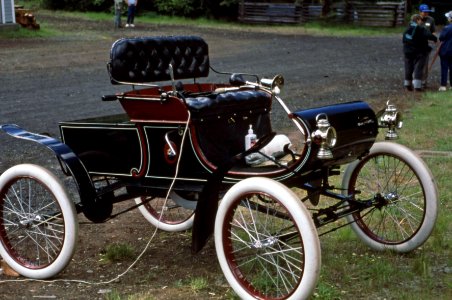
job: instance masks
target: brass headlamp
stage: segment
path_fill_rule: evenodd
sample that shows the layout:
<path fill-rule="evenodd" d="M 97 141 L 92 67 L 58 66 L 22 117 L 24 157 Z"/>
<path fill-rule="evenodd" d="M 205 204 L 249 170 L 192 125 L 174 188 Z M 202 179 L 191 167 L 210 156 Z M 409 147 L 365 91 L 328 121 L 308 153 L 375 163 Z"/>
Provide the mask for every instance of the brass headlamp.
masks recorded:
<path fill-rule="evenodd" d="M 327 115 L 325 113 L 321 113 L 316 116 L 316 125 L 317 129 L 312 133 L 311 138 L 312 136 L 312 141 L 320 146 L 317 156 L 320 159 L 329 159 L 334 158 L 331 149 L 336 145 L 337 139 L 337 135 L 336 131 L 334 127 L 330 125 Z"/>
<path fill-rule="evenodd" d="M 398 138 L 398 134 L 395 129 L 401 129 L 403 125 L 402 114 L 396 110 L 398 109 L 394 106 L 396 105 L 389 104 L 389 101 L 386 102 L 386 108 L 377 113 L 378 126 L 381 128 L 389 128 L 385 135 L 385 140 L 394 140 Z"/>

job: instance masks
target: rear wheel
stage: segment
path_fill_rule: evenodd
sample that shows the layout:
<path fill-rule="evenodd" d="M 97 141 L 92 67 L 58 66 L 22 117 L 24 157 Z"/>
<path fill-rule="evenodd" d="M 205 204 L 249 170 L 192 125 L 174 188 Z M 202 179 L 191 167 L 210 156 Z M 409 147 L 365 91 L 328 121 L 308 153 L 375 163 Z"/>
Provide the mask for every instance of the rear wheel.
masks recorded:
<path fill-rule="evenodd" d="M 282 184 L 267 178 L 255 178 L 247 178 L 233 186 L 226 194 L 221 202 L 216 216 L 215 229 L 215 246 L 221 268 L 228 282 L 241 299 L 307 299 L 315 289 L 319 274 L 321 256 L 318 235 L 309 213 L 293 192 Z"/>
<path fill-rule="evenodd" d="M 69 198 L 61 182 L 49 171 L 39 166 L 27 164 L 22 164 L 10 168 L 0 176 L 0 254 L 7 264 L 18 273 L 29 278 L 44 279 L 54 276 L 64 269 L 71 259 L 74 252 L 78 229 L 74 204 Z"/>
<path fill-rule="evenodd" d="M 136 204 L 146 203 L 140 206 L 139 209 L 142 214 L 146 219 L 149 222 L 154 226 L 162 230 L 170 232 L 175 232 L 187 230 L 193 226 L 194 216 L 194 212 L 196 208 L 197 200 L 197 192 L 196 194 L 176 192 L 172 191 L 167 200 L 163 197 L 153 196 L 144 196 L 135 198 Z"/>
<path fill-rule="evenodd" d="M 356 200 L 362 199 L 362 201 L 373 200 L 372 206 L 360 212 L 348 216 L 348 221 L 352 222 L 351 226 L 355 232 L 367 245 L 376 250 L 383 250 L 387 249 L 398 252 L 409 252 L 420 246 L 428 239 L 435 225 L 437 214 L 437 190 L 431 173 L 423 161 L 409 149 L 401 145 L 388 142 L 380 142 L 373 145 L 368 156 L 349 165 L 345 172 L 343 180 L 343 187 L 350 195 L 354 194 Z"/>

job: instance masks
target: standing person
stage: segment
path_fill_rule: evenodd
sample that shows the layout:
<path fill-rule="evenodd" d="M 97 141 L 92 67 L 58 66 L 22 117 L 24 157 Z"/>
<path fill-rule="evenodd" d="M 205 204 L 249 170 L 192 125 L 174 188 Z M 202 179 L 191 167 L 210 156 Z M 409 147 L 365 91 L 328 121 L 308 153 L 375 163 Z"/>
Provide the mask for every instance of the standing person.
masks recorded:
<path fill-rule="evenodd" d="M 449 81 L 452 88 L 452 23 L 452 11 L 449 12 L 445 14 L 445 15 L 448 20 L 449 24 L 443 28 L 440 34 L 439 39 L 441 42 L 439 53 L 441 65 L 441 85 L 439 91 L 447 91 L 447 86 L 448 72 L 449 74 Z"/>
<path fill-rule="evenodd" d="M 126 27 L 135 27 L 134 23 L 134 19 L 136 7 L 138 0 L 126 0 L 126 1 L 128 5 L 128 15 Z"/>
<path fill-rule="evenodd" d="M 122 6 L 123 0 L 116 0 L 114 1 L 115 17 L 115 28 L 120 28 L 122 27 L 121 20 Z"/>
<path fill-rule="evenodd" d="M 413 15 L 409 26 L 403 34 L 403 48 L 404 54 L 405 74 L 404 85 L 406 89 L 411 90 L 415 89 L 417 91 L 422 91 L 422 79 L 424 66 L 428 64 L 427 55 L 431 50 L 431 48 L 428 43 L 429 39 L 437 43 L 437 37 L 422 25 L 422 17 L 419 15 Z M 414 72 L 414 78 L 412 77 Z"/>
<path fill-rule="evenodd" d="M 436 29 L 435 22 L 434 18 L 429 15 L 430 11 L 431 13 L 432 11 L 427 4 L 421 4 L 419 7 L 419 13 L 422 18 L 422 22 L 421 24 L 426 28 L 433 34 L 435 33 Z M 424 66 L 422 80 L 422 84 L 423 88 L 427 88 L 428 74 L 428 65 L 430 54 L 430 50 L 427 54 L 426 60 L 426 64 Z"/>

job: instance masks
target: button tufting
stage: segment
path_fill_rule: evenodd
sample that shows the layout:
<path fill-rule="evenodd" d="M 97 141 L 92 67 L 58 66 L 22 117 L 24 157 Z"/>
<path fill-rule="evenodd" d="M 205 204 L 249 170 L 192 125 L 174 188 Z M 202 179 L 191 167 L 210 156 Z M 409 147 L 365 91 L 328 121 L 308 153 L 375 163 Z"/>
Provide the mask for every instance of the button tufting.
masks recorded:
<path fill-rule="evenodd" d="M 169 36 L 167 37 L 155 37 L 125 38 L 117 40 L 112 46 L 110 54 L 109 72 L 113 83 L 117 84 L 121 82 L 143 83 L 170 80 L 171 78 L 168 70 L 170 62 L 173 66 L 175 79 L 186 79 L 203 77 L 207 77 L 209 73 L 209 67 L 208 46 L 202 38 L 194 36 Z"/>

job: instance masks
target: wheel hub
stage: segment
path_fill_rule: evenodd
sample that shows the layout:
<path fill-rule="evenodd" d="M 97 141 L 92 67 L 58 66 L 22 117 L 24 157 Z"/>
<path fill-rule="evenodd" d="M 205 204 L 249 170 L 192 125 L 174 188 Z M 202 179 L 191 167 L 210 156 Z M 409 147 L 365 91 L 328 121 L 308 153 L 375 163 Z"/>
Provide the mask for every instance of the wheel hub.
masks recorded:
<path fill-rule="evenodd" d="M 276 237 L 269 237 L 263 240 L 258 240 L 252 243 L 251 246 L 254 249 L 261 249 L 273 246 L 275 244 L 279 241 L 278 240 Z"/>
<path fill-rule="evenodd" d="M 395 202 L 399 199 L 398 193 L 394 192 L 388 192 L 388 193 L 384 195 L 380 194 L 377 194 L 375 199 L 376 201 L 375 207 L 379 209 L 380 209 L 383 207 Z"/>
<path fill-rule="evenodd" d="M 33 216 L 29 216 L 24 219 L 19 221 L 20 224 L 25 227 L 31 227 L 31 226 L 34 222 L 39 223 L 42 221 L 42 217 L 39 215 L 31 215 Z"/>
<path fill-rule="evenodd" d="M 388 203 L 391 203 L 397 201 L 399 198 L 398 194 L 395 192 L 391 192 L 389 193 L 384 197 Z"/>

